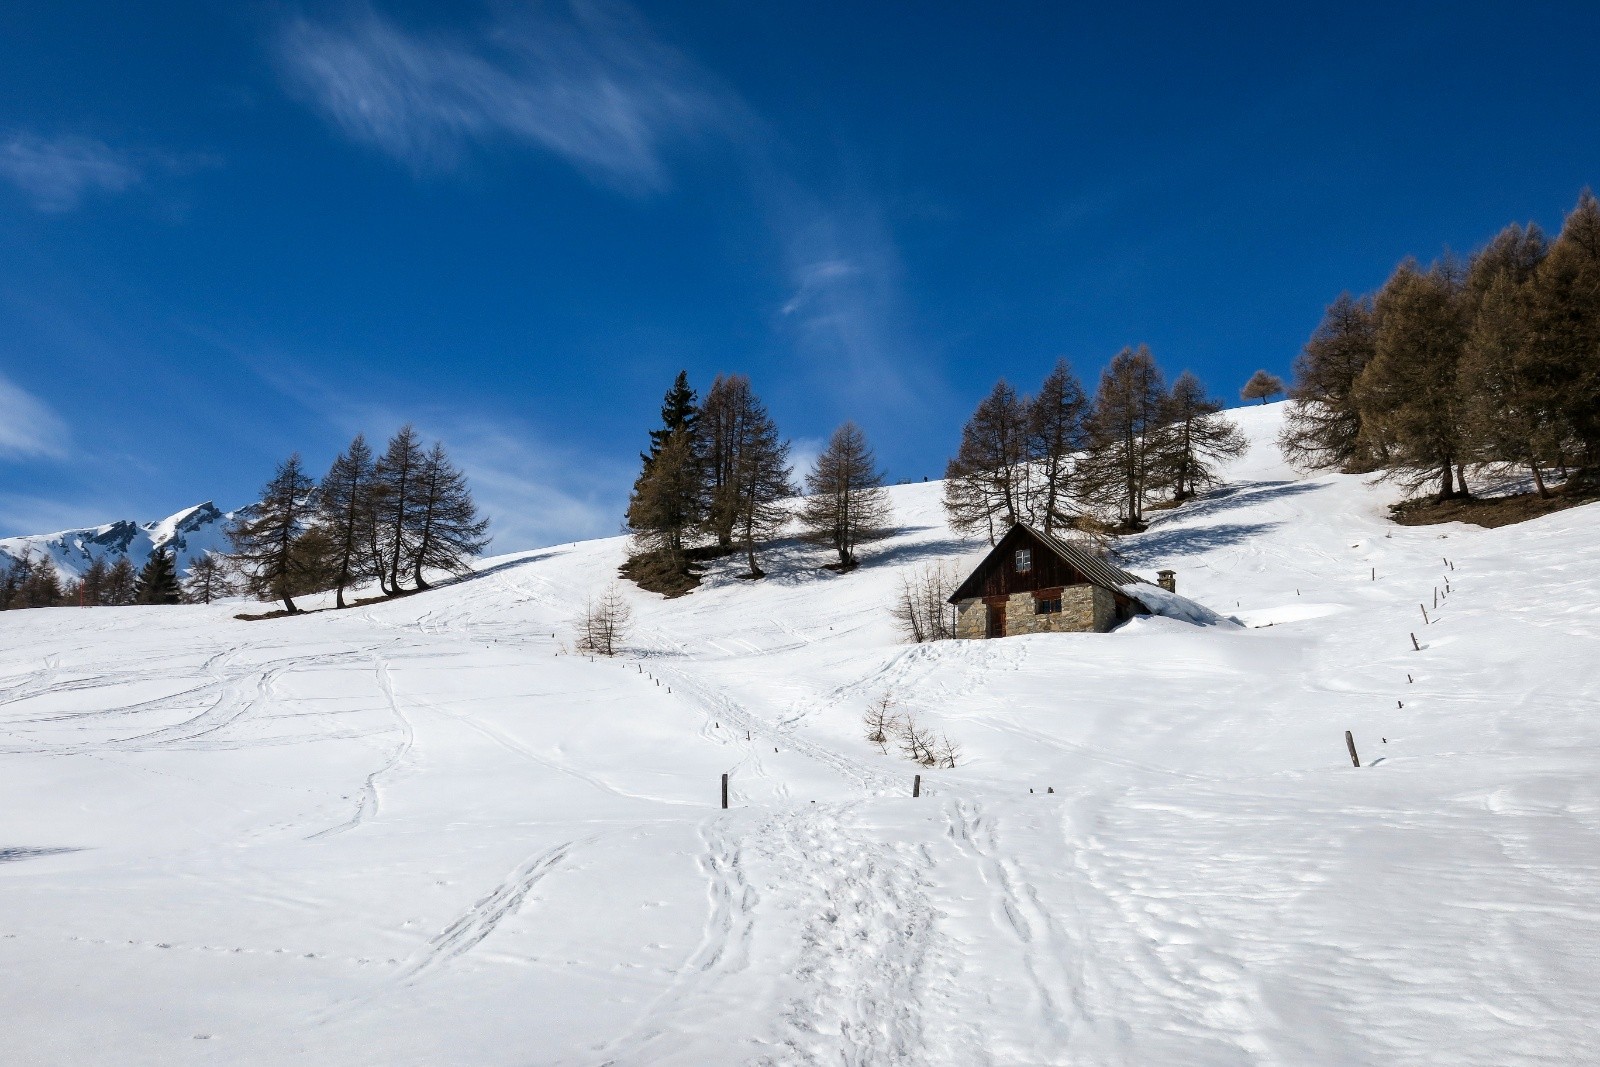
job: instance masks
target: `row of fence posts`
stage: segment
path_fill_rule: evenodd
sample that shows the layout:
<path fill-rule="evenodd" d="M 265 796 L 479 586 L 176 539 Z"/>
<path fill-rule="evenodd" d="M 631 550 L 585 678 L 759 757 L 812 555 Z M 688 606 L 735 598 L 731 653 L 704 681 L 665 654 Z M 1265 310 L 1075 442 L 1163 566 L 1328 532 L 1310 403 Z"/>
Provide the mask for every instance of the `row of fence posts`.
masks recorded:
<path fill-rule="evenodd" d="M 1351 730 L 1345 730 L 1345 738 L 1348 751 L 1354 767 L 1359 768 L 1361 764 Z M 1429 617 L 1427 604 L 1418 604 L 1426 626 L 1431 625 L 1434 620 Z M 1436 585 L 1433 590 L 1433 607 L 1436 612 L 1441 601 L 1440 588 Z M 1416 633 L 1412 631 L 1409 635 L 1414 651 L 1422 651 Z M 1444 579 L 1444 598 L 1447 598 L 1452 589 L 1448 575 Z M 1453 562 L 1447 557 L 1441 557 L 1443 563 L 1452 573 L 1455 568 Z M 1371 580 L 1376 581 L 1376 572 L 1374 567 L 1370 570 Z M 1411 674 L 1407 673 L 1407 684 L 1415 684 Z M 1403 701 L 1397 699 L 1397 709 L 1404 709 Z M 1385 737 L 1382 742 L 1386 744 Z"/>
<path fill-rule="evenodd" d="M 729 807 L 729 788 L 730 774 L 725 772 L 721 774 L 721 808 L 726 811 Z M 922 777 L 919 773 L 913 777 L 912 798 L 920 798 Z M 1053 786 L 1047 789 L 1047 793 L 1054 794 Z M 1035 794 L 1034 788 L 1030 787 L 1029 794 Z M 1347 731 L 1347 740 L 1350 735 Z M 1354 752 L 1352 742 L 1352 753 Z"/>

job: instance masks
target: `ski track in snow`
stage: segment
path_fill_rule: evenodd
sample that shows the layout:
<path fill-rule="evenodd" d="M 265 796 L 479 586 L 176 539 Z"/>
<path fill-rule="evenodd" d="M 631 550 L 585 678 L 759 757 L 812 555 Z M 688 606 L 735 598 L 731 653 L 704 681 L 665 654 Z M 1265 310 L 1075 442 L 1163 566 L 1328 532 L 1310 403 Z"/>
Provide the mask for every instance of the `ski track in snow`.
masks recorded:
<path fill-rule="evenodd" d="M 1121 543 L 1129 568 L 1176 567 L 1181 589 L 1246 628 L 1138 620 L 1113 635 L 903 645 L 883 606 L 907 566 L 982 553 L 944 529 L 936 484 L 894 488 L 901 530 L 848 577 L 819 571 L 803 546 L 775 545 L 766 582 L 740 582 L 737 561 L 715 563 L 692 595 L 669 602 L 628 590 L 637 626 L 617 660 L 571 655 L 571 623 L 586 596 L 614 578 L 624 542 L 590 541 L 487 562 L 479 575 L 409 598 L 290 619 L 235 623 L 235 607 L 9 612 L 0 621 L 0 963 L 26 979 L 0 992 L 15 1056 L 29 1062 L 200 1062 L 939 1064 L 1554 1063 L 1600 1061 L 1600 1032 L 1586 994 L 1600 970 L 1600 791 L 1593 709 L 1600 701 L 1600 583 L 1592 506 L 1500 531 L 1392 527 L 1382 517 L 1390 491 L 1347 476 L 1295 479 L 1269 450 L 1279 407 L 1234 412 L 1256 444 L 1221 490 L 1157 516 L 1146 534 Z M 918 768 L 861 740 L 861 713 L 884 694 L 966 750 L 957 770 Z M 720 774 L 730 774 L 732 811 L 716 809 Z M 1343 730 L 1353 731 L 1365 766 L 1349 766 Z"/>

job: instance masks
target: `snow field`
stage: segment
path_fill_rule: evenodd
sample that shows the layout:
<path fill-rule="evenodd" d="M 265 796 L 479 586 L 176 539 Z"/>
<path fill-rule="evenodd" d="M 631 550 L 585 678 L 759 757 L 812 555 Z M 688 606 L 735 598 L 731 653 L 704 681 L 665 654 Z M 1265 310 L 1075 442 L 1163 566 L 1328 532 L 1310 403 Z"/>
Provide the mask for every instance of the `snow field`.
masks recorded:
<path fill-rule="evenodd" d="M 899 534 L 849 577 L 819 571 L 809 549 L 781 546 L 758 584 L 719 570 L 692 596 L 669 602 L 629 589 L 637 629 L 615 662 L 559 654 L 584 597 L 610 579 L 625 547 L 617 538 L 487 560 L 475 579 L 419 597 L 294 619 L 235 622 L 237 606 L 20 611 L 0 614 L 0 963 L 10 1051 L 22 1063 L 231 1063 L 1461 1064 L 1576 1063 L 1600 1058 L 1589 988 L 1600 974 L 1599 550 L 1592 506 L 1504 529 L 1392 527 L 1381 516 L 1394 490 L 1349 477 L 1296 478 L 1270 446 L 1280 407 L 1233 412 L 1257 444 L 1218 493 L 1169 513 L 1123 547 L 1130 570 L 1176 569 L 1180 591 L 1243 626 L 1139 619 L 1111 635 L 1051 635 L 919 646 L 899 644 L 886 605 L 903 567 L 983 552 L 944 527 L 937 483 L 895 488 Z M 914 766 L 861 740 L 860 713 L 885 691 L 964 748 L 963 767 L 924 772 L 924 797 L 909 798 Z M 717 810 L 721 773 L 732 773 L 733 809 Z M 1350 767 L 1343 730 L 1352 729 L 1365 767 Z"/>

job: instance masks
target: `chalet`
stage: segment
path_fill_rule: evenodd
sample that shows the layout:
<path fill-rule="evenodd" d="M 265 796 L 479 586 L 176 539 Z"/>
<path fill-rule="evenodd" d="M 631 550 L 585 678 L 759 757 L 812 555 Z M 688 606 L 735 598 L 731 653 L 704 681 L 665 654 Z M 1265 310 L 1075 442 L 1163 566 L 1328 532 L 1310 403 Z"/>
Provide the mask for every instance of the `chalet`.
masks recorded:
<path fill-rule="evenodd" d="M 948 600 L 957 607 L 956 636 L 960 639 L 978 639 L 1047 632 L 1106 632 L 1137 614 L 1147 614 L 1152 609 L 1140 601 L 1138 587 L 1156 588 L 1144 579 L 1113 566 L 1101 556 L 1019 523 L 1012 527 Z M 1174 571 L 1159 571 L 1159 586 L 1171 593 L 1175 588 Z"/>

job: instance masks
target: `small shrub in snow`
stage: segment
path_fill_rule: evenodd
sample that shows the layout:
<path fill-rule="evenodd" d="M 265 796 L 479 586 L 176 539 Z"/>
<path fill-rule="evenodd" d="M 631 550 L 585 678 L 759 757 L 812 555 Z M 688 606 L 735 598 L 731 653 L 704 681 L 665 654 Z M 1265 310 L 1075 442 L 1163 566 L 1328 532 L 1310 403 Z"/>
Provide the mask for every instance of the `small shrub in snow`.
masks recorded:
<path fill-rule="evenodd" d="M 901 723 L 900 717 L 893 712 L 894 702 L 890 694 L 886 693 L 869 708 L 863 719 L 867 740 L 877 745 L 882 753 L 887 754 L 889 743 L 899 731 Z"/>
<path fill-rule="evenodd" d="M 614 582 L 597 598 L 588 598 L 584 612 L 575 623 L 577 634 L 576 648 L 583 653 L 612 656 L 617 653 L 631 626 L 631 612 L 618 586 Z"/>
<path fill-rule="evenodd" d="M 934 562 L 923 564 L 901 575 L 900 586 L 891 614 L 904 635 L 914 643 L 951 639 L 955 636 L 951 606 L 946 602 L 959 583 L 959 574 L 952 562 Z"/>

